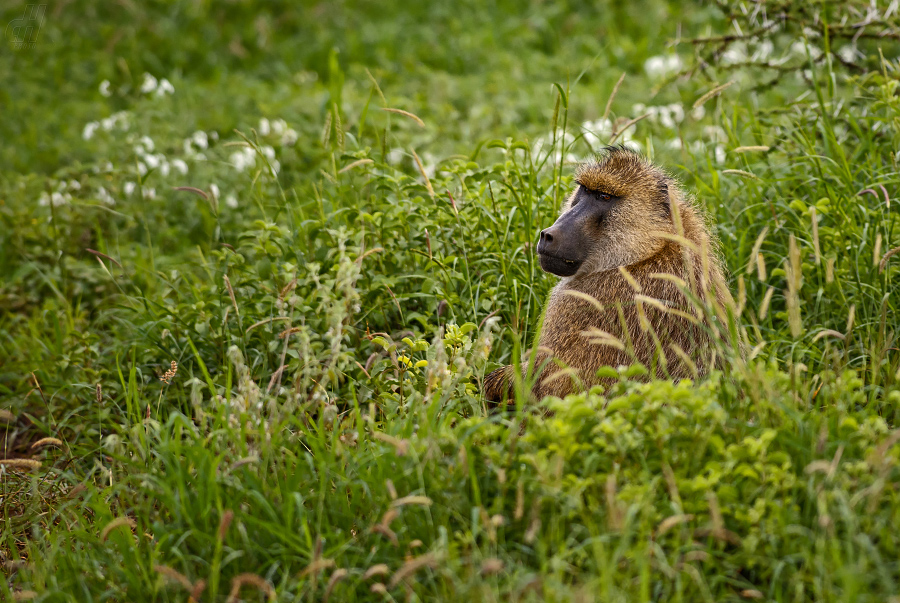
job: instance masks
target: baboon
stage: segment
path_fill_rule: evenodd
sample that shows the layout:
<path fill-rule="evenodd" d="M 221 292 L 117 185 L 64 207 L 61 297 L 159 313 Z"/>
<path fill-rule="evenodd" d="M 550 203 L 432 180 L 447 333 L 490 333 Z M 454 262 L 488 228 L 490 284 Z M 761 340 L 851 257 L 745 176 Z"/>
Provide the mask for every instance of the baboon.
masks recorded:
<path fill-rule="evenodd" d="M 619 146 L 606 148 L 597 159 L 584 164 L 576 171 L 576 186 L 555 223 L 541 232 L 537 248 L 542 270 L 561 277 L 547 300 L 532 374 L 539 375 L 531 393 L 537 400 L 549 395 L 560 397 L 604 381 L 596 376 L 599 368 L 642 363 L 662 379 L 692 377 L 707 371 L 713 357 L 711 339 L 724 325 L 699 309 L 709 303 L 719 314 L 731 301 L 714 237 L 710 235 L 704 216 L 683 193 L 675 179 L 634 151 Z M 514 366 L 504 366 L 485 377 L 483 394 L 491 402 L 513 399 Z M 529 353 L 522 361 L 523 371 L 527 371 Z"/>

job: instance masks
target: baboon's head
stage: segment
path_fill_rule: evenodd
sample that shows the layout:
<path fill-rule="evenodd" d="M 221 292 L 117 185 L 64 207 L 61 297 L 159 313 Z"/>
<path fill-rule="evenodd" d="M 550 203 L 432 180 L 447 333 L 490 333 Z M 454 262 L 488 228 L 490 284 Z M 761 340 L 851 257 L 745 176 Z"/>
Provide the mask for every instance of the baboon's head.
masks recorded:
<path fill-rule="evenodd" d="M 677 190 L 670 176 L 638 154 L 623 147 L 609 147 L 595 160 L 583 164 L 576 173 L 577 186 L 565 204 L 561 214 L 554 224 L 541 232 L 537 248 L 542 269 L 558 276 L 586 275 L 636 263 L 659 252 L 667 242 L 659 234 L 674 232 L 670 207 Z"/>

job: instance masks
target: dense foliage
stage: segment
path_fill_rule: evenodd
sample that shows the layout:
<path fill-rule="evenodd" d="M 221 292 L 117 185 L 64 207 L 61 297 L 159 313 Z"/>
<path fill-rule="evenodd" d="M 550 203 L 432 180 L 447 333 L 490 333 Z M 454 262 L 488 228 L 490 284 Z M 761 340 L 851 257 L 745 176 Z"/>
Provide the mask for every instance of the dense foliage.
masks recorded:
<path fill-rule="evenodd" d="M 895 288 L 899 277 L 900 15 L 888 2 L 724 2 L 697 6 L 659 0 L 639 3 L 487 3 L 87 2 L 50 8 L 34 44 L 1 53 L 0 188 L 0 499 L 0 597 L 24 600 L 424 600 L 885 601 L 900 594 L 900 430 L 900 351 Z M 532 343 L 552 277 L 539 271 L 532 242 L 557 215 L 577 162 L 615 141 L 640 150 L 678 175 L 714 224 L 736 302 L 725 323 L 746 351 L 698 383 L 647 381 L 645 367 L 605 367 L 618 385 L 535 406 L 522 398 L 507 412 L 491 411 L 478 392 L 485 372 L 516 360 Z M 20 16 L 23 7 L 4 7 L 6 22 Z"/>

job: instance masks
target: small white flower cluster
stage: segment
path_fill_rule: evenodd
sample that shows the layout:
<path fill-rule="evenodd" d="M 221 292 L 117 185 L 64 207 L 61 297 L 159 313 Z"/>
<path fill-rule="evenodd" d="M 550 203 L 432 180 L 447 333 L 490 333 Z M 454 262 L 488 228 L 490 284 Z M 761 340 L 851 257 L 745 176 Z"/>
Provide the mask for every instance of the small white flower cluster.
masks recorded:
<path fill-rule="evenodd" d="M 676 54 L 670 54 L 670 55 L 650 57 L 645 63 L 644 68 L 648 76 L 654 79 L 662 79 L 670 75 L 679 71 L 683 68 L 683 60 Z"/>
<path fill-rule="evenodd" d="M 149 137 L 145 135 L 140 138 L 134 146 L 134 150 L 139 160 L 137 164 L 137 168 L 140 175 L 144 176 L 151 170 L 158 170 L 163 177 L 167 177 L 173 168 L 182 175 L 188 174 L 188 165 L 183 159 L 175 159 L 170 162 L 163 153 L 153 153 L 155 146 L 153 140 Z"/>
<path fill-rule="evenodd" d="M 86 124 L 83 129 L 82 136 L 84 140 L 90 140 L 99 129 L 108 132 L 114 129 L 127 130 L 130 126 L 129 120 L 131 115 L 126 111 L 119 111 L 110 116 L 99 121 L 93 121 Z"/>
<path fill-rule="evenodd" d="M 387 155 L 386 159 L 389 164 L 394 165 L 401 163 L 405 154 L 406 154 L 402 148 L 396 147 L 390 150 Z"/>
<path fill-rule="evenodd" d="M 270 120 L 266 118 L 261 118 L 257 130 L 260 136 L 265 138 L 273 135 L 279 138 L 281 146 L 293 146 L 298 140 L 298 133 L 287 125 L 286 121 L 282 119 L 278 119 Z"/>
<path fill-rule="evenodd" d="M 159 97 L 174 93 L 174 86 L 165 78 L 160 80 L 148 73 L 144 73 L 140 91 L 145 94 L 155 93 Z"/>
<path fill-rule="evenodd" d="M 848 44 L 841 47 L 837 52 L 838 56 L 844 61 L 850 63 L 854 62 L 855 60 L 865 58 L 862 52 L 859 51 L 854 44 Z"/>
<path fill-rule="evenodd" d="M 584 134 L 584 140 L 590 147 L 592 151 L 608 144 L 612 138 L 616 130 L 616 126 L 609 118 L 602 118 L 592 121 L 587 121 L 582 124 L 582 130 Z M 622 144 L 626 147 L 636 151 L 641 151 L 641 144 L 633 138 L 636 131 L 637 124 L 632 124 L 623 131 L 617 134 L 616 142 Z"/>
<path fill-rule="evenodd" d="M 532 155 L 537 162 L 543 152 L 550 153 L 544 148 L 553 145 L 553 137 L 552 133 L 544 137 L 538 137 L 535 141 L 532 148 Z M 551 158 L 554 165 L 561 162 L 570 163 L 574 163 L 580 161 L 574 153 L 568 152 L 564 155 L 560 147 L 554 146 Z M 557 140 L 557 144 L 562 146 L 562 148 L 569 149 L 576 138 L 571 133 L 565 132 L 561 140 Z"/>
<path fill-rule="evenodd" d="M 672 103 L 668 105 L 654 106 L 647 106 L 641 103 L 633 105 L 633 113 L 637 116 L 648 114 L 647 119 L 653 123 L 658 123 L 668 129 L 675 129 L 677 125 L 684 120 L 685 114 L 683 106 L 679 103 Z M 701 118 L 703 113 L 693 116 L 697 119 Z M 702 106 L 697 108 L 702 109 Z"/>
<path fill-rule="evenodd" d="M 761 62 L 768 61 L 774 64 L 779 65 L 784 63 L 791 57 L 771 58 L 775 48 L 771 40 L 765 40 L 752 46 L 742 42 L 732 43 L 721 56 L 721 62 L 725 65 L 733 65 L 748 62 Z M 805 54 L 804 46 L 802 42 L 795 42 L 790 51 L 797 55 L 796 45 L 799 44 L 800 54 Z"/>
<path fill-rule="evenodd" d="M 69 204 L 72 199 L 71 191 L 77 191 L 81 189 L 81 184 L 76 180 L 71 180 L 67 181 L 63 180 L 58 182 L 56 186 L 56 190 L 51 193 L 42 193 L 38 201 L 39 205 L 43 207 L 49 206 L 58 207 Z"/>
<path fill-rule="evenodd" d="M 793 42 L 790 48 L 790 53 L 799 57 L 805 58 L 807 54 L 807 43 L 798 39 L 797 41 Z M 822 52 L 816 45 L 811 44 L 808 46 L 810 55 L 813 60 L 816 60 L 821 57 Z"/>
<path fill-rule="evenodd" d="M 142 187 L 141 191 L 143 200 L 151 200 L 156 198 L 156 192 L 154 187 Z M 129 181 L 123 185 L 123 191 L 126 196 L 131 196 L 135 192 L 137 185 L 135 182 Z"/>
<path fill-rule="evenodd" d="M 253 381 L 241 351 L 237 346 L 231 346 L 227 351 L 227 357 L 234 367 L 236 379 L 231 404 L 232 408 L 239 412 L 244 411 L 259 413 L 263 410 L 263 398 L 259 386 Z"/>
<path fill-rule="evenodd" d="M 209 148 L 210 141 L 217 141 L 219 137 L 218 133 L 214 129 L 208 133 L 201 130 L 194 132 L 191 136 L 183 140 L 183 153 L 186 158 L 196 161 L 206 161 L 206 155 L 202 152 Z"/>
<path fill-rule="evenodd" d="M 115 200 L 109 192 L 105 188 L 101 186 L 97 192 L 97 198 L 102 202 L 107 205 L 112 206 L 116 204 Z"/>
<path fill-rule="evenodd" d="M 230 155 L 229 161 L 235 168 L 238 172 L 243 172 L 250 168 L 255 167 L 258 157 L 256 150 L 253 147 L 245 146 Z M 271 167 L 272 175 L 276 177 L 280 169 L 280 163 L 276 158 L 276 154 L 274 148 L 268 145 L 263 145 L 259 149 Z"/>

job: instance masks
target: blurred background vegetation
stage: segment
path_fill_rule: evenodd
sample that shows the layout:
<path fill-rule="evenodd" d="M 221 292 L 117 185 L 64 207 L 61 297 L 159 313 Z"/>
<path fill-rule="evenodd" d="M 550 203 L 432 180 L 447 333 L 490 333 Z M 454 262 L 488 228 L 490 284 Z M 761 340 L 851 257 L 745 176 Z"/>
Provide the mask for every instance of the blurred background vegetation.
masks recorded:
<path fill-rule="evenodd" d="M 0 322 L 0 557 L 8 576 L 0 593 L 43 600 L 184 600 L 225 600 L 231 594 L 343 600 L 395 597 L 459 599 L 884 601 L 900 592 L 895 524 L 900 520 L 898 413 L 897 227 L 900 22 L 895 3 L 873 2 L 352 2 L 181 2 L 50 3 L 33 47 L 16 49 L 7 29 L 0 64 Z M 552 279 L 536 267 L 531 244 L 557 214 L 576 164 L 613 141 L 638 149 L 679 176 L 714 223 L 738 305 L 733 332 L 747 343 L 748 357 L 698 385 L 630 382 L 642 369 L 623 369 L 616 389 L 550 402 L 556 417 L 489 413 L 477 392 L 481 376 L 529 347 Z M 23 16 L 24 3 L 0 7 L 0 24 Z"/>

